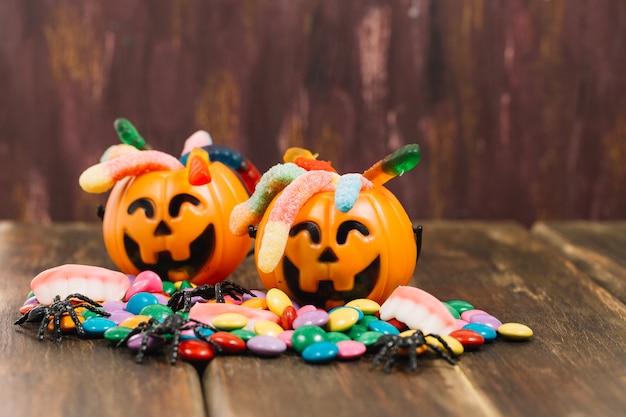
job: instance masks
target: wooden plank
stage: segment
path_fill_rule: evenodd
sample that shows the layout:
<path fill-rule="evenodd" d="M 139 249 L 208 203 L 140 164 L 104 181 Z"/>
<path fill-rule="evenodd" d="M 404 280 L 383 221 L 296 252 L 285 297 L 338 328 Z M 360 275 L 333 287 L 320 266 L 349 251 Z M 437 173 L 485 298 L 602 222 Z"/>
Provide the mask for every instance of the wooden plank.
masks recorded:
<path fill-rule="evenodd" d="M 534 225 L 532 229 L 533 234 L 559 249 L 570 261 L 623 302 L 626 302 L 626 221 L 598 222 L 578 221 L 554 222 L 540 222 Z"/>
<path fill-rule="evenodd" d="M 469 1 L 445 0 L 187 1 L 116 0 L 101 7 L 86 1 L 32 1 L 6 0 L 0 2 L 0 185 L 3 195 L 0 217 L 39 222 L 69 220 L 96 221 L 94 206 L 103 202 L 102 196 L 85 194 L 75 185 L 81 172 L 99 159 L 104 150 L 117 141 L 112 125 L 115 116 L 128 117 L 153 147 L 178 156 L 187 137 L 198 128 L 208 130 L 217 144 L 230 146 L 250 157 L 262 172 L 277 163 L 288 146 L 305 146 L 331 162 L 341 173 L 362 171 L 402 143 L 419 140 L 424 157 L 414 172 L 389 184 L 409 212 L 436 218 L 513 218 L 530 225 L 537 217 L 624 218 L 626 211 L 624 161 L 626 120 L 626 51 L 620 31 L 626 19 L 626 1 Z"/>
<path fill-rule="evenodd" d="M 66 263 L 80 263 L 112 267 L 103 245 L 99 226 L 78 224 L 49 226 L 19 225 L 0 221 L 0 298 L 4 301 L 0 305 L 0 401 L 5 415 L 85 416 L 124 416 L 131 415 L 170 416 L 176 415 L 205 416 L 205 411 L 198 373 L 192 366 L 183 362 L 173 367 L 159 357 L 149 358 L 141 365 L 134 364 L 131 352 L 112 348 L 103 340 L 83 340 L 75 336 L 65 336 L 60 344 L 47 338 L 40 343 L 36 338 L 36 327 L 16 327 L 12 324 L 19 316 L 19 310 L 29 290 L 29 283 L 33 276 L 44 269 Z"/>
<path fill-rule="evenodd" d="M 492 416 L 621 415 L 626 406 L 623 385 L 626 380 L 626 357 L 622 354 L 626 341 L 626 307 L 567 260 L 556 249 L 532 237 L 524 228 L 512 223 L 430 222 L 425 224 L 424 247 L 412 284 L 420 287 L 441 299 L 464 299 L 506 321 L 517 321 L 528 325 L 536 331 L 534 338 L 524 344 L 499 340 L 476 351 L 465 353 L 458 366 L 453 367 L 440 360 L 423 359 L 415 375 L 402 367 L 387 375 L 371 368 L 370 357 L 348 363 L 336 362 L 326 366 L 305 365 L 297 356 L 287 354 L 273 360 L 248 357 L 218 357 L 209 364 L 203 378 L 209 414 L 231 416 L 265 415 L 290 416 L 304 413 L 308 416 L 389 415 L 471 415 Z"/>

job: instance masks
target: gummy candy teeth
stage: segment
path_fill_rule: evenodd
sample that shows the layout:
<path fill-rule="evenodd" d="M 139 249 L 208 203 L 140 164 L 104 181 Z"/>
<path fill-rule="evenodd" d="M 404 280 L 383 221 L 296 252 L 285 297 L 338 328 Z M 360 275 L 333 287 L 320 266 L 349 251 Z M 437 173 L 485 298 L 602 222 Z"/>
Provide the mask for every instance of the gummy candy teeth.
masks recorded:
<path fill-rule="evenodd" d="M 40 304 L 51 304 L 56 295 L 64 298 L 71 294 L 78 293 L 97 301 L 106 301 L 121 300 L 130 285 L 130 279 L 123 273 L 100 267 L 74 264 L 67 264 L 45 270 L 38 274 L 31 282 L 31 288 Z"/>
<path fill-rule="evenodd" d="M 380 319 L 385 321 L 394 318 L 404 323 L 412 329 L 418 329 L 427 334 L 435 334 L 446 335 L 459 328 L 456 320 L 444 304 L 434 296 L 418 288 L 406 286 L 399 286 L 381 306 L 379 313 Z"/>

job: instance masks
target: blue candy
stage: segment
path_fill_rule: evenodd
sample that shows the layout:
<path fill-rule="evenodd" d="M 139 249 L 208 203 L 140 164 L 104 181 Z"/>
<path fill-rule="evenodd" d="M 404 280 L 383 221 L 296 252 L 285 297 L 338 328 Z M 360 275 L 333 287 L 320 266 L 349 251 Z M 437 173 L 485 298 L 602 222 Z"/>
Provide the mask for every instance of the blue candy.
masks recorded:
<path fill-rule="evenodd" d="M 468 329 L 480 334 L 484 338 L 485 342 L 489 342 L 495 340 L 497 336 L 497 332 L 489 326 L 483 324 L 475 323 L 470 323 L 463 326 L 463 329 Z"/>
<path fill-rule="evenodd" d="M 139 315 L 142 309 L 146 306 L 159 303 L 158 298 L 154 295 L 150 293 L 146 292 L 139 292 L 132 296 L 128 301 L 126 307 L 126 311 L 136 315 Z"/>
<path fill-rule="evenodd" d="M 110 319 L 103 317 L 95 316 L 86 320 L 81 324 L 87 336 L 94 337 L 103 337 L 104 332 L 110 328 L 116 327 L 116 323 Z"/>
<path fill-rule="evenodd" d="M 399 335 L 400 331 L 392 325 L 384 321 L 380 320 L 372 320 L 367 323 L 369 331 L 381 332 L 380 333 L 388 335 Z"/>
<path fill-rule="evenodd" d="M 336 357 L 339 353 L 339 349 L 335 343 L 324 341 L 314 343 L 306 347 L 302 352 L 302 357 L 306 362 L 313 363 L 325 363 L 330 361 Z"/>

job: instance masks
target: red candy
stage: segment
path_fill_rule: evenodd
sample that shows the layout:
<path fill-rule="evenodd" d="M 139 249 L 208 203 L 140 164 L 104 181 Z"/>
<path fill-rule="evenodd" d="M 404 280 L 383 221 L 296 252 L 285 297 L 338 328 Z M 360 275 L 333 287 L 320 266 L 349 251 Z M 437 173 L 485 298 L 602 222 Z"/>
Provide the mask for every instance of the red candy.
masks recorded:
<path fill-rule="evenodd" d="M 297 312 L 293 306 L 287 306 L 283 311 L 283 313 L 280 319 L 280 322 L 281 326 L 284 330 L 288 330 L 292 329 L 292 325 L 297 316 Z"/>
<path fill-rule="evenodd" d="M 208 361 L 212 359 L 215 354 L 215 350 L 213 346 L 209 343 L 202 340 L 192 339 L 181 341 L 178 348 L 178 353 L 180 357 L 188 361 Z"/>
<path fill-rule="evenodd" d="M 408 329 L 408 326 L 404 323 L 394 318 L 392 318 L 386 321 L 386 322 L 390 324 L 400 331 L 401 332 L 402 332 Z"/>
<path fill-rule="evenodd" d="M 476 332 L 471 330 L 465 329 L 461 329 L 450 332 L 449 335 L 459 341 L 465 349 L 478 348 L 484 344 L 484 340 L 483 336 Z"/>
<path fill-rule="evenodd" d="M 220 347 L 221 347 L 224 353 L 237 353 L 246 350 L 246 344 L 244 340 L 237 336 L 225 331 L 221 331 L 210 335 L 209 339 Z"/>

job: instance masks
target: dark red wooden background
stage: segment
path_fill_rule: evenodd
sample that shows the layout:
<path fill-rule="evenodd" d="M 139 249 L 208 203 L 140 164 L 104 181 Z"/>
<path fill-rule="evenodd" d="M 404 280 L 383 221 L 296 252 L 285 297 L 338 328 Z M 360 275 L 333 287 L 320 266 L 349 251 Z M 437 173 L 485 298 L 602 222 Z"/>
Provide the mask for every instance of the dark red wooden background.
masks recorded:
<path fill-rule="evenodd" d="M 111 123 L 118 116 L 128 117 L 154 147 L 177 155 L 186 137 L 199 128 L 210 131 L 216 143 L 229 145 L 247 154 L 263 171 L 279 161 L 286 146 L 307 146 L 331 161 L 342 172 L 361 171 L 403 143 L 416 142 L 422 146 L 422 163 L 413 171 L 389 184 L 413 218 L 511 218 L 529 224 L 538 219 L 571 218 L 601 219 L 626 218 L 626 2 L 606 0 L 535 1 L 446 0 L 274 0 L 176 0 L 62 1 L 4 0 L 0 4 L 0 217 L 35 222 L 74 220 L 96 221 L 95 207 L 107 197 L 84 194 L 77 185 L 78 174 L 97 160 L 106 147 L 118 141 Z"/>

